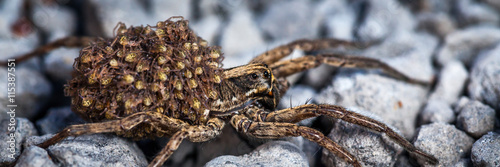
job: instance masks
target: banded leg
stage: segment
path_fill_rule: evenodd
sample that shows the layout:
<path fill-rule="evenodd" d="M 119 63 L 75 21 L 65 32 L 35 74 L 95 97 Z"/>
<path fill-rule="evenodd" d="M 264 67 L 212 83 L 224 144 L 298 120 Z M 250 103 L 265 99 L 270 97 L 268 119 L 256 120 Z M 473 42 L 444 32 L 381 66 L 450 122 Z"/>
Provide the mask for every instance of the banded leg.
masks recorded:
<path fill-rule="evenodd" d="M 314 68 L 322 64 L 326 64 L 337 67 L 361 68 L 372 69 L 381 69 L 385 73 L 394 78 L 411 83 L 423 85 L 429 84 L 428 82 L 419 80 L 413 79 L 405 75 L 388 65 L 378 60 L 370 58 L 364 57 L 351 56 L 339 54 L 323 54 L 315 56 L 306 56 L 279 62 L 270 65 L 270 67 L 273 71 L 273 74 L 279 77 L 284 77 L 306 70 Z"/>
<path fill-rule="evenodd" d="M 434 157 L 420 150 L 419 150 L 403 137 L 397 133 L 392 129 L 385 124 L 381 122 L 376 120 L 349 110 L 339 106 L 329 105 L 324 105 L 307 104 L 296 107 L 285 109 L 277 111 L 270 113 L 265 117 L 265 121 L 274 122 L 289 122 L 294 123 L 302 120 L 308 118 L 323 115 L 331 117 L 362 126 L 370 129 L 380 133 L 384 133 L 398 144 L 404 147 L 408 151 L 417 155 L 423 158 L 429 162 L 433 164 L 439 164 L 438 160 Z"/>
<path fill-rule="evenodd" d="M 242 115 L 237 115 L 231 118 L 231 123 L 236 130 L 243 133 L 259 138 L 272 139 L 276 139 L 284 137 L 290 137 L 301 136 L 309 140 L 317 143 L 321 146 L 327 149 L 333 153 L 337 156 L 356 167 L 361 167 L 361 165 L 357 159 L 343 147 L 333 141 L 329 138 L 325 136 L 320 132 L 314 129 L 308 127 L 300 126 L 290 123 L 268 122 L 255 122 L 246 117 Z"/>
<path fill-rule="evenodd" d="M 120 120 L 114 120 L 105 122 L 82 124 L 76 125 L 72 125 L 66 128 L 51 138 L 44 142 L 38 145 L 38 146 L 42 148 L 46 148 L 70 136 L 74 136 L 74 137 L 87 134 L 103 133 L 118 132 L 122 132 L 130 130 L 138 125 L 142 123 L 149 123 L 153 125 L 157 130 L 168 131 L 178 131 L 183 126 L 187 124 L 183 121 L 165 116 L 158 113 L 152 112 L 148 112 L 146 113 L 140 113 L 134 114 Z"/>
<path fill-rule="evenodd" d="M 272 64 L 287 56 L 292 53 L 294 49 L 300 49 L 304 51 L 312 51 L 325 49 L 338 47 L 340 46 L 352 48 L 366 48 L 370 44 L 365 44 L 359 43 L 340 40 L 334 39 L 327 39 L 309 40 L 300 40 L 294 41 L 288 44 L 277 47 L 266 52 L 261 54 L 250 61 L 249 64 L 255 63 Z"/>
<path fill-rule="evenodd" d="M 193 142 L 202 142 L 210 140 L 214 138 L 220 134 L 225 124 L 223 120 L 216 118 L 208 120 L 207 125 L 189 126 L 177 132 L 171 137 L 169 141 L 163 149 L 158 154 L 148 166 L 149 167 L 153 167 L 162 166 L 165 161 L 171 156 L 173 152 L 177 150 L 182 141 L 187 138 L 189 140 Z"/>

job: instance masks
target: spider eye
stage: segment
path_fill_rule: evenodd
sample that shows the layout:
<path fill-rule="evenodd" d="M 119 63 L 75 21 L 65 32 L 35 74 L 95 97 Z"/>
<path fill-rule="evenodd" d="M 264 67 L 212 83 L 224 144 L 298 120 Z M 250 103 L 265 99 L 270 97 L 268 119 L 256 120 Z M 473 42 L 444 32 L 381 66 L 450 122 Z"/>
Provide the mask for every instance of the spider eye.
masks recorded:
<path fill-rule="evenodd" d="M 269 72 L 267 71 L 264 72 L 264 77 L 269 78 L 270 76 Z"/>
<path fill-rule="evenodd" d="M 254 73 L 252 75 L 251 73 L 251 77 L 254 79 L 257 79 L 258 77 L 258 75 Z"/>

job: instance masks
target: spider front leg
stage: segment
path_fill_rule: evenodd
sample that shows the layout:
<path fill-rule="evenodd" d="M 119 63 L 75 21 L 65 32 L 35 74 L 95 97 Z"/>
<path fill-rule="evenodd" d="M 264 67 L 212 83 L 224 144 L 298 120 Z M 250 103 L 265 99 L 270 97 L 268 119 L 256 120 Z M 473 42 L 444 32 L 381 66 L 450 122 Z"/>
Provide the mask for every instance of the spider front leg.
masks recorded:
<path fill-rule="evenodd" d="M 322 104 L 323 105 L 308 104 L 286 109 L 277 111 L 270 113 L 265 117 L 265 121 L 272 122 L 288 122 L 295 123 L 304 119 L 318 116 L 323 115 L 331 117 L 362 126 L 372 130 L 380 133 L 384 133 L 398 144 L 404 147 L 408 151 L 417 155 L 423 158 L 429 162 L 433 164 L 439 164 L 438 160 L 434 157 L 418 149 L 407 140 L 385 124 L 381 122 L 355 112 L 351 111 L 339 106 Z"/>
<path fill-rule="evenodd" d="M 355 167 L 361 167 L 361 165 L 357 159 L 350 153 L 344 148 L 339 145 L 329 138 L 325 136 L 317 130 L 308 127 L 300 126 L 292 123 L 270 122 L 259 122 L 250 120 L 249 118 L 243 115 L 237 115 L 232 117 L 231 122 L 232 126 L 239 132 L 258 138 L 269 139 L 277 139 L 285 137 L 292 137 L 301 136 L 309 140 L 317 143 L 321 146 L 327 149 L 347 162 L 351 164 Z"/>
<path fill-rule="evenodd" d="M 187 138 L 189 140 L 193 142 L 202 142 L 210 140 L 214 138 L 220 134 L 225 124 L 224 121 L 218 118 L 211 118 L 207 123 L 207 125 L 189 126 L 186 127 L 177 132 L 171 137 L 169 141 L 163 149 L 158 154 L 148 166 L 149 167 L 153 167 L 162 166 L 165 161 L 171 156 L 173 152 L 177 150 L 182 141 Z"/>
<path fill-rule="evenodd" d="M 342 54 L 322 54 L 314 56 L 306 56 L 298 58 L 288 60 L 284 61 L 280 61 L 273 64 L 270 64 L 270 68 L 273 70 L 273 74 L 279 77 L 284 77 L 303 71 L 317 67 L 322 64 L 327 64 L 331 66 L 340 67 L 356 68 L 377 69 L 381 69 L 385 73 L 392 77 L 409 83 L 413 83 L 423 85 L 429 84 L 428 82 L 419 80 L 413 79 L 400 72 L 388 65 L 378 60 L 370 58 L 364 57 L 351 56 Z"/>

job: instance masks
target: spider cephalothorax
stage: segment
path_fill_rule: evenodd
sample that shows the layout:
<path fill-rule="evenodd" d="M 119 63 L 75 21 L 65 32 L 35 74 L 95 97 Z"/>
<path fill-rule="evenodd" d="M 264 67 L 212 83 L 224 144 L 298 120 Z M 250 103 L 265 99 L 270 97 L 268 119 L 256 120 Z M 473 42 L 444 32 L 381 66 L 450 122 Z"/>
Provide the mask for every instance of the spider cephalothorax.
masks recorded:
<path fill-rule="evenodd" d="M 306 52 L 339 46 L 358 46 L 354 43 L 332 39 L 318 40 L 300 40 L 273 49 L 254 58 L 249 64 L 228 69 L 221 69 L 222 54 L 218 47 L 211 47 L 188 28 L 188 22 L 177 16 L 178 22 L 171 19 L 153 26 L 127 28 L 119 23 L 116 37 L 108 40 L 100 40 L 83 49 L 74 64 L 75 70 L 74 77 L 66 87 L 66 94 L 72 97 L 72 107 L 75 112 L 94 123 L 74 125 L 68 127 L 40 145 L 45 148 L 69 136 L 76 136 L 85 134 L 113 132 L 123 136 L 137 138 L 171 136 L 170 140 L 149 166 L 161 166 L 178 147 L 182 140 L 187 139 L 194 142 L 203 142 L 217 137 L 227 122 L 240 132 L 253 137 L 272 139 L 291 136 L 301 136 L 318 144 L 355 166 L 361 166 L 357 159 L 349 152 L 317 130 L 295 124 L 303 119 L 323 115 L 349 122 L 383 133 L 410 152 L 432 163 L 438 163 L 437 159 L 419 150 L 388 126 L 381 122 L 339 106 L 323 104 L 308 104 L 281 110 L 275 109 L 281 96 L 288 88 L 287 76 L 325 64 L 333 66 L 371 68 L 380 68 L 391 77 L 416 84 L 426 83 L 412 79 L 381 62 L 373 59 L 337 54 L 310 55 L 283 61 L 281 59 L 291 53 L 293 49 L 300 48 Z"/>

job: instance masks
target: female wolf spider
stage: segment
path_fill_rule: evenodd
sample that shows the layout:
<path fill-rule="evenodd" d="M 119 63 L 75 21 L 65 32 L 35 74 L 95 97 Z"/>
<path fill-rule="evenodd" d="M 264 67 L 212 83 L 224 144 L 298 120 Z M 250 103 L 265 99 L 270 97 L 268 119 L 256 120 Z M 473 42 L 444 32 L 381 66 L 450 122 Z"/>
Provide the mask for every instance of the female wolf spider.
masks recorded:
<path fill-rule="evenodd" d="M 46 148 L 70 136 L 113 132 L 119 135 L 136 138 L 171 136 L 170 140 L 148 166 L 161 166 L 178 147 L 185 138 L 193 142 L 203 142 L 213 139 L 219 135 L 227 121 L 239 132 L 258 138 L 273 139 L 292 136 L 301 136 L 320 145 L 354 166 L 361 166 L 360 162 L 348 151 L 317 130 L 295 124 L 302 120 L 323 115 L 356 124 L 386 135 L 411 153 L 434 164 L 439 163 L 436 158 L 418 149 L 387 125 L 379 121 L 352 111 L 340 106 L 324 104 L 307 104 L 280 110 L 275 110 L 280 98 L 288 88 L 287 76 L 325 64 L 337 67 L 366 68 L 374 68 L 381 69 L 391 77 L 415 84 L 427 84 L 423 81 L 413 80 L 380 61 L 368 58 L 351 56 L 343 54 L 329 54 L 309 55 L 288 60 L 280 61 L 295 49 L 300 49 L 307 52 L 342 46 L 357 47 L 358 43 L 332 39 L 310 40 L 299 40 L 270 50 L 256 57 L 245 65 L 227 69 L 221 69 L 222 55 L 218 47 L 207 47 L 207 42 L 194 34 L 188 27 L 188 22 L 181 17 L 175 17 L 159 23 L 155 26 L 126 27 L 122 22 L 118 24 L 115 38 L 106 40 L 100 39 L 81 50 L 80 57 L 75 59 L 73 79 L 66 86 L 65 93 L 72 98 L 72 110 L 87 120 L 95 123 L 71 125 L 38 146 Z M 66 38 L 40 48 L 27 56 L 42 53 L 61 46 L 78 46 L 88 41 L 83 38 Z"/>

